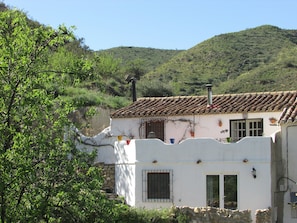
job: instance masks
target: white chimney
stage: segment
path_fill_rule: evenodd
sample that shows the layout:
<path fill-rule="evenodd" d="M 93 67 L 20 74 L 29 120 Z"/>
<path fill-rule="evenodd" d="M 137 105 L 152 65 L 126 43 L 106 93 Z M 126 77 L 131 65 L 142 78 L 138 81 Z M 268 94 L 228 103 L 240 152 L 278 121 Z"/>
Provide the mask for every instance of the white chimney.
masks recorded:
<path fill-rule="evenodd" d="M 208 99 L 207 104 L 208 102 L 207 106 L 210 107 L 212 106 L 212 85 L 211 84 L 207 84 L 206 86 L 208 91 Z"/>

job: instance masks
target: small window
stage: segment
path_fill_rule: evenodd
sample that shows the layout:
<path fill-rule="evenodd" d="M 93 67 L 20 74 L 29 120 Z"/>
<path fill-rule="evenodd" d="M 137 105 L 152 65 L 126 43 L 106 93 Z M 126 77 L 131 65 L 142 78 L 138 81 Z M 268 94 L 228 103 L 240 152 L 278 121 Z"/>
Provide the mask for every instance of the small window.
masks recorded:
<path fill-rule="evenodd" d="M 231 137 L 232 141 L 237 141 L 247 136 L 262 136 L 263 134 L 263 119 L 243 119 L 239 120 L 230 120 L 230 129 Z"/>
<path fill-rule="evenodd" d="M 144 201 L 166 202 L 167 202 L 171 201 L 172 191 L 172 171 L 170 170 L 155 170 L 149 171 L 145 170 L 144 172 L 143 170 L 143 195 Z"/>
<path fill-rule="evenodd" d="M 149 133 L 153 132 L 155 134 L 156 138 L 160 139 L 160 140 L 164 141 L 164 120 L 151 120 L 147 122 L 146 123 L 146 138 L 148 138 Z"/>

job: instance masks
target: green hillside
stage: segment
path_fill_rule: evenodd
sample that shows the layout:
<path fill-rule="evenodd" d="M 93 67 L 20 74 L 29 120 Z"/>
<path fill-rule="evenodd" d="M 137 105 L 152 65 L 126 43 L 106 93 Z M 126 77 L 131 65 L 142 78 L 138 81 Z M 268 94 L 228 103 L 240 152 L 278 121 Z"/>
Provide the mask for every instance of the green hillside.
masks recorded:
<path fill-rule="evenodd" d="M 142 65 L 145 72 L 149 72 L 154 70 L 159 66 L 167 62 L 174 56 L 181 52 L 183 52 L 183 50 L 177 50 L 157 49 L 153 48 L 135 47 L 129 46 L 131 47 L 124 47 L 122 46 L 100 51 L 98 51 L 99 55 L 101 53 L 107 53 L 111 55 L 115 58 L 121 60 L 123 66 L 126 64 L 132 63 L 136 61 Z"/>
<path fill-rule="evenodd" d="M 266 25 L 247 30 L 219 35 L 200 43 L 188 50 L 171 50 L 136 47 L 131 46 L 127 47 L 122 46 L 100 51 L 93 51 L 84 44 L 84 39 L 76 37 L 58 48 L 53 46 L 47 51 L 46 60 L 38 60 L 38 73 L 46 74 L 62 81 L 63 85 L 59 85 L 54 81 L 46 85 L 46 92 L 70 101 L 82 113 L 78 115 L 79 122 L 88 118 L 88 107 L 98 107 L 109 110 L 120 108 L 131 103 L 131 85 L 127 80 L 128 75 L 136 77 L 137 97 L 148 96 L 195 95 L 206 95 L 205 85 L 212 82 L 214 94 L 268 91 L 296 90 L 297 82 L 297 30 L 286 30 L 272 26 Z M 27 22 L 33 33 L 53 29 L 28 18 Z M 10 29 L 15 28 L 21 33 L 23 28 L 16 23 L 12 28 L 0 27 L 1 35 L 10 35 Z M 0 2 L 0 13 L 10 9 Z M 102 117 L 103 112 L 96 112 L 98 116 Z M 14 51 L 19 51 L 16 43 Z M 15 41 L 12 37 L 10 41 Z"/>
<path fill-rule="evenodd" d="M 50 55 L 48 61 L 40 66 L 58 76 L 62 75 L 65 80 L 66 87 L 58 90 L 54 83 L 48 88 L 73 101 L 78 107 L 91 106 L 100 106 L 117 109 L 131 102 L 131 85 L 126 81 L 127 76 L 134 76 L 137 80 L 137 96 L 201 95 L 206 93 L 205 85 L 212 82 L 214 94 L 265 91 L 296 90 L 297 82 L 297 30 L 286 30 L 273 26 L 265 25 L 258 27 L 237 32 L 218 35 L 194 46 L 188 50 L 182 50 L 158 49 L 128 46 L 122 46 L 94 52 L 85 45 L 82 37 L 70 42 Z M 27 19 L 32 29 L 38 27 L 49 28 L 29 19 Z M 2 2 L 0 6 L 0 11 L 9 10 Z"/>
<path fill-rule="evenodd" d="M 248 92 L 267 91 L 290 90 L 296 90 L 297 82 L 297 30 L 285 30 L 272 26 L 266 25 L 238 32 L 219 35 L 203 42 L 186 51 L 180 53 L 166 63 L 160 66 L 154 71 L 147 73 L 141 83 L 149 83 L 151 79 L 163 84 L 164 86 L 171 89 L 173 95 L 194 95 L 205 94 L 205 84 L 209 83 L 213 84 L 215 93 L 229 93 Z"/>

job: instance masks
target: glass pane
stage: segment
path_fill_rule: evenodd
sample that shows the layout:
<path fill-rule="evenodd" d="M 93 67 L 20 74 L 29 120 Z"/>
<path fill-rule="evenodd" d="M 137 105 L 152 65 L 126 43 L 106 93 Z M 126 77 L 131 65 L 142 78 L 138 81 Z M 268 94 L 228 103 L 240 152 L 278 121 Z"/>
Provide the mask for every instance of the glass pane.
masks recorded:
<path fill-rule="evenodd" d="M 257 136 L 262 136 L 262 130 L 258 130 Z"/>
<path fill-rule="evenodd" d="M 170 197 L 170 177 L 169 173 L 148 173 L 147 178 L 148 198 L 149 199 L 169 199 Z"/>
<path fill-rule="evenodd" d="M 262 129 L 262 121 L 259 121 L 258 123 L 258 127 Z"/>
<path fill-rule="evenodd" d="M 214 207 L 220 208 L 219 207 L 219 175 L 207 175 L 207 195 L 207 206 Z"/>
<path fill-rule="evenodd" d="M 224 208 L 233 210 L 237 209 L 237 175 L 225 175 L 224 178 Z"/>

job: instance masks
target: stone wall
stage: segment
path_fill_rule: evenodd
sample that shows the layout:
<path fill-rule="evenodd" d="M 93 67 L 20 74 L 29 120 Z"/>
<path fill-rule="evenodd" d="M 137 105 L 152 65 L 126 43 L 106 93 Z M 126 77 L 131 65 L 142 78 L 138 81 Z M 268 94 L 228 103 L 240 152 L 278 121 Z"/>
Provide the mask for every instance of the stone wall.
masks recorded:
<path fill-rule="evenodd" d="M 201 207 L 200 208 L 196 207 L 195 208 L 185 207 L 175 207 L 174 211 L 177 216 L 184 215 L 187 220 L 187 222 L 192 223 L 252 223 L 251 210 L 234 210 L 214 208 L 209 207 L 205 208 Z M 257 210 L 256 215 L 256 223 L 271 223 L 271 209 L 266 209 L 264 210 Z"/>
<path fill-rule="evenodd" d="M 103 185 L 102 188 L 105 192 L 110 193 L 114 193 L 115 189 L 115 164 L 108 164 L 102 163 L 98 163 L 95 165 L 101 168 L 102 168 L 102 172 L 104 179 Z"/>
<path fill-rule="evenodd" d="M 251 216 L 251 212 L 248 210 L 241 211 L 237 210 L 221 209 L 217 208 L 205 207 L 207 208 L 199 207 L 192 208 L 188 207 L 176 207 L 175 211 L 176 215 L 180 215 L 181 214 L 187 216 L 187 221 L 190 223 L 251 223 L 252 221 Z"/>
<path fill-rule="evenodd" d="M 264 209 L 262 210 L 257 210 L 256 213 L 256 223 L 270 223 L 272 222 L 271 209 Z"/>

